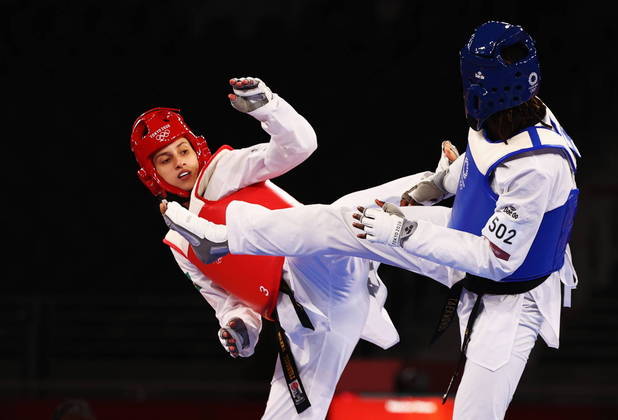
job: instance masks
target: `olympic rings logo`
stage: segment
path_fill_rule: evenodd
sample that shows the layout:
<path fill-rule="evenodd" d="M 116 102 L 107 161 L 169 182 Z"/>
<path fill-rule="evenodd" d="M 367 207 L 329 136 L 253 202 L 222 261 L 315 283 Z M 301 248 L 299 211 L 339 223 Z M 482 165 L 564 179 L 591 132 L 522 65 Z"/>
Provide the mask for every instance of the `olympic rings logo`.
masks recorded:
<path fill-rule="evenodd" d="M 168 130 L 164 130 L 160 132 L 155 137 L 157 141 L 163 141 L 169 137 L 170 133 L 170 131 Z"/>

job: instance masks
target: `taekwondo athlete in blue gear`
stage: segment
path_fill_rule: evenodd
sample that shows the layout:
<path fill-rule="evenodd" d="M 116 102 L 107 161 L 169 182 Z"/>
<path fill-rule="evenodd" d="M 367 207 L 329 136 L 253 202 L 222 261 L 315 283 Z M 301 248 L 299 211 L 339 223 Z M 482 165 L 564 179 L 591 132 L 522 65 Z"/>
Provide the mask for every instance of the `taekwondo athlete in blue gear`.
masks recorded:
<path fill-rule="evenodd" d="M 467 149 L 450 167 L 440 186 L 446 193 L 456 194 L 447 227 L 423 220 L 417 207 L 403 207 L 404 220 L 391 209 L 366 209 L 355 217 L 362 223 L 354 225 L 366 231 L 359 236 L 376 243 L 394 244 L 413 254 L 467 273 L 466 278 L 451 290 L 459 298 L 458 311 L 462 341 L 460 367 L 463 371 L 455 400 L 454 419 L 503 419 L 537 338 L 540 334 L 549 346 L 557 348 L 559 343 L 561 284 L 565 287 L 565 306 L 570 305 L 570 291 L 577 284 L 568 243 L 577 206 L 578 190 L 575 183 L 576 160 L 580 155 L 575 145 L 555 116 L 537 96 L 542 77 L 534 39 L 519 26 L 502 22 L 490 21 L 478 27 L 460 53 L 460 62 L 466 120 L 470 126 Z M 403 234 L 400 225 L 414 227 Z M 456 383 L 458 371 L 451 382 Z"/>
<path fill-rule="evenodd" d="M 493 114 L 522 104 L 535 97 L 539 89 L 541 77 L 539 62 L 534 41 L 521 27 L 501 22 L 489 22 L 480 26 L 460 53 L 460 59 L 466 116 L 469 124 L 476 132 L 470 136 L 462 171 L 451 216 L 449 227 L 474 234 L 480 235 L 484 226 L 494 211 L 499 197 L 491 188 L 491 180 L 494 170 L 500 163 L 521 153 L 553 148 L 560 151 L 568 158 L 572 171 L 576 171 L 575 155 L 580 156 L 572 141 L 556 120 L 549 117 L 550 126 L 541 122 L 520 132 L 506 142 L 490 139 L 482 129 L 484 122 Z M 499 280 L 504 282 L 533 280 L 547 275 L 561 268 L 564 262 L 564 254 L 570 235 L 576 208 L 579 190 L 574 188 L 563 205 L 545 213 L 536 236 L 524 261 L 515 272 Z M 510 245 L 518 232 L 494 221 L 487 228 L 497 240 L 497 249 L 503 244 Z M 508 62 L 501 54 L 502 49 L 516 46 L 522 50 L 517 62 Z M 474 159 L 480 160 L 481 170 Z"/>

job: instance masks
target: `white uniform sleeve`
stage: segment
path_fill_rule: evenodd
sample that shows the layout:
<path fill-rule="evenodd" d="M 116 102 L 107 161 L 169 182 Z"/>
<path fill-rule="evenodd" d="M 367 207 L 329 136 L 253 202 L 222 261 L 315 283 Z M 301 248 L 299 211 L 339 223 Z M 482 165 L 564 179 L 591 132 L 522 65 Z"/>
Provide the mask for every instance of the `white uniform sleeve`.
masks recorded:
<path fill-rule="evenodd" d="M 225 327 L 230 320 L 234 318 L 241 318 L 247 327 L 250 342 L 251 354 L 257 343 L 262 326 L 262 322 L 260 314 L 246 306 L 232 295 L 228 294 L 225 290 L 215 284 L 196 267 L 183 256 L 174 250 L 171 250 L 178 265 L 183 272 L 193 283 L 200 293 L 213 309 L 221 327 Z"/>
<path fill-rule="evenodd" d="M 208 199 L 215 200 L 246 186 L 282 175 L 297 166 L 309 157 L 317 148 L 317 140 L 315 132 L 306 119 L 296 112 L 292 106 L 275 94 L 273 100 L 249 114 L 261 121 L 261 127 L 271 136 L 269 143 L 263 143 L 247 148 L 235 150 L 222 156 L 217 165 L 204 195 Z"/>
<path fill-rule="evenodd" d="M 471 274 L 495 280 L 499 280 L 513 273 L 523 262 L 535 237 L 545 212 L 557 207 L 565 202 L 571 187 L 568 183 L 558 182 L 558 173 L 569 171 L 566 161 L 560 155 L 553 153 L 528 154 L 501 164 L 495 171 L 492 188 L 499 196 L 494 213 L 487 221 L 480 236 L 436 225 L 424 220 L 419 220 L 417 230 L 412 237 L 404 243 L 404 248 L 411 253 Z M 409 219 L 415 219 L 415 207 L 403 207 L 403 211 Z"/>

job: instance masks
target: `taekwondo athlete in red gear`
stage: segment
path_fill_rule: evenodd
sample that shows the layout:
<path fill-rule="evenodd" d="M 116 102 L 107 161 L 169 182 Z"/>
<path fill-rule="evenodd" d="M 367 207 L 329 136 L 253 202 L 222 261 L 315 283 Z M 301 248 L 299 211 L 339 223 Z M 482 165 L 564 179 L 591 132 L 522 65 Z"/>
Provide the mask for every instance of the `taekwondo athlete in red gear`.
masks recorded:
<path fill-rule="evenodd" d="M 273 288 L 279 283 L 261 284 L 255 280 L 257 271 L 235 278 L 226 271 L 238 270 L 239 263 L 221 271 L 229 258 L 248 258 L 240 255 L 227 255 L 225 235 L 213 235 L 209 241 L 198 235 L 192 235 L 188 227 L 208 223 L 197 215 L 211 217 L 224 224 L 226 209 L 232 203 L 248 201 L 260 209 L 295 206 L 301 204 L 268 180 L 286 172 L 304 161 L 317 147 L 315 134 L 309 123 L 278 95 L 273 93 L 258 79 L 232 79 L 234 93 L 230 99 L 234 107 L 255 117 L 271 137 L 269 142 L 238 150 L 224 146 L 211 156 L 205 150 L 198 156 L 202 160 L 192 188 L 188 190 L 170 188 L 169 184 L 180 182 L 195 173 L 185 168 L 175 150 L 167 151 L 171 156 L 161 155 L 165 163 L 167 157 L 178 159 L 168 183 L 163 180 L 155 167 L 162 149 L 174 146 L 174 138 L 187 138 L 195 149 L 201 145 L 182 121 L 183 128 L 175 129 L 174 120 L 180 117 L 175 110 L 157 117 L 157 123 L 146 130 L 148 113 L 137 119 L 133 132 L 133 149 L 141 166 L 140 177 L 150 190 L 171 201 L 162 203 L 166 221 L 171 228 L 165 239 L 182 271 L 188 275 L 214 309 L 221 326 L 220 340 L 231 354 L 246 357 L 252 355 L 261 327 L 261 315 L 272 318 L 276 315 L 285 333 L 289 348 L 296 361 L 300 381 L 286 379 L 280 361 L 276 365 L 264 419 L 325 419 L 338 380 L 359 339 L 363 338 L 387 349 L 398 341 L 398 335 L 383 305 L 387 292 L 376 273 L 378 265 L 346 258 L 301 257 L 297 258 L 253 257 L 267 260 L 267 280 L 272 280 L 272 273 L 278 269 L 281 285 L 289 287 L 291 293 L 279 293 Z M 294 402 L 302 402 L 300 382 L 311 405 L 299 414 Z M 311 325 L 300 319 L 299 305 Z M 177 202 L 189 201 L 189 211 Z M 150 166 L 148 158 L 154 157 L 154 164 Z M 279 231 L 278 236 L 285 236 L 287 232 Z M 218 281 L 228 282 L 224 288 Z M 256 270 L 253 262 L 248 268 Z"/>
<path fill-rule="evenodd" d="M 317 320 L 316 332 L 322 329 L 329 333 L 318 335 L 307 335 L 307 331 L 286 323 L 295 319 L 292 312 L 289 317 L 279 316 L 284 328 L 292 338 L 290 342 L 294 354 L 306 355 L 308 363 L 300 367 L 301 375 L 317 378 L 306 387 L 322 396 L 319 411 L 310 390 L 312 408 L 301 414 L 301 418 L 312 410 L 311 418 L 324 418 L 338 379 L 359 338 L 366 339 L 386 349 L 398 341 L 398 337 L 383 306 L 386 296 L 386 288 L 377 275 L 378 263 L 383 262 L 422 274 L 448 286 L 463 277 L 464 273 L 413 255 L 403 250 L 358 239 L 349 223 L 357 203 L 373 204 L 374 197 L 379 196 L 393 203 L 400 203 L 402 192 L 432 176 L 432 172 L 424 172 L 392 181 L 383 185 L 344 196 L 331 205 L 307 205 L 272 211 L 263 206 L 243 201 L 233 201 L 226 208 L 226 226 L 197 217 L 179 205 L 169 206 L 165 214 L 171 228 L 196 237 L 203 243 L 212 244 L 225 242 L 232 254 L 269 255 L 285 255 L 290 277 L 296 294 L 301 291 L 302 305 L 311 309 L 312 321 Z M 275 376 L 267 411 L 280 414 L 282 418 L 295 418 L 284 395 L 286 391 L 279 366 Z M 427 217 L 438 223 L 447 224 L 446 212 L 427 212 Z M 438 172 L 448 166 L 448 160 L 442 152 Z M 276 307 L 281 315 L 282 304 Z M 275 391 L 279 397 L 273 397 Z"/>

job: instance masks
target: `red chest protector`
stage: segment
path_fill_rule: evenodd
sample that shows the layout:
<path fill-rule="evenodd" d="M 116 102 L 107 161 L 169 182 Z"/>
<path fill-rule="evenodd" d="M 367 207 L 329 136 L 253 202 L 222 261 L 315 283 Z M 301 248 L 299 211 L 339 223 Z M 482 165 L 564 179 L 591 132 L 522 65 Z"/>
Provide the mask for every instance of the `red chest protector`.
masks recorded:
<path fill-rule="evenodd" d="M 284 257 L 244 255 L 235 255 L 229 254 L 210 264 L 205 264 L 201 262 L 193 250 L 183 238 L 176 239 L 172 242 L 171 238 L 166 237 L 164 242 L 186 256 L 189 260 L 193 264 L 216 284 L 220 286 L 266 318 L 272 320 L 271 314 L 276 306 L 282 272 Z M 293 207 L 291 203 L 267 182 L 261 182 L 243 188 L 215 201 L 207 200 L 194 193 L 191 200 L 199 200 L 201 207 L 198 212 L 199 216 L 218 224 L 225 224 L 226 209 L 230 202 L 235 200 L 258 204 L 270 209 L 277 209 Z M 213 158 L 222 150 L 231 149 L 225 145 L 214 154 Z M 205 171 L 204 170 L 197 181 L 198 186 Z"/>

